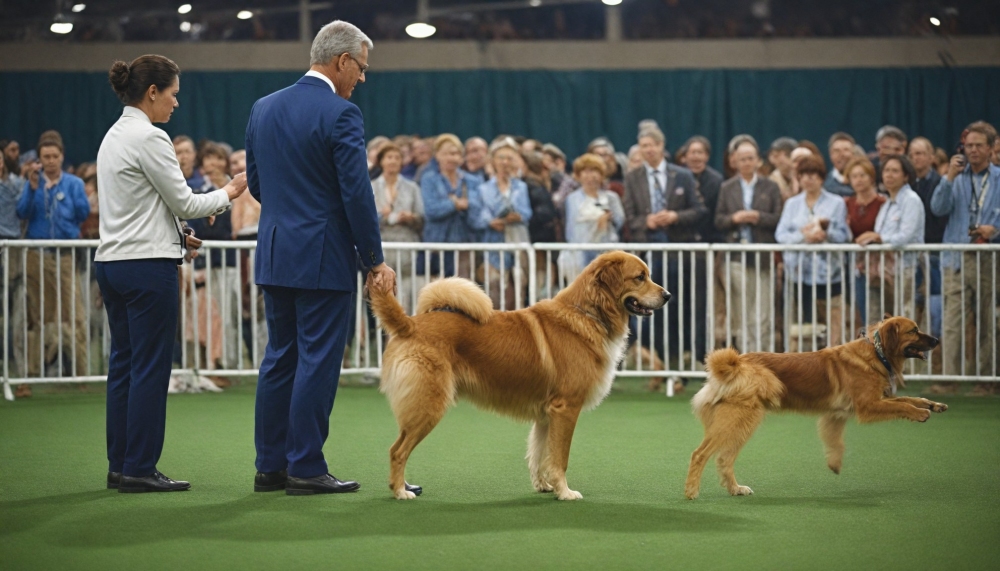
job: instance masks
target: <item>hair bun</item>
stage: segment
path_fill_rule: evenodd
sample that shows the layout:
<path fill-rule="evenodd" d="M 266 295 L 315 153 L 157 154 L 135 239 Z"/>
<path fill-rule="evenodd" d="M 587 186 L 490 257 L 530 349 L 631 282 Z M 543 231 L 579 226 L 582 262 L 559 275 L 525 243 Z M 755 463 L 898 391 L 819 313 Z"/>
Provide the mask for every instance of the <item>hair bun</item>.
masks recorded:
<path fill-rule="evenodd" d="M 130 73 L 129 64 L 123 61 L 115 61 L 112 66 L 109 72 L 109 80 L 113 89 L 119 96 L 123 96 L 126 92 L 128 88 Z"/>

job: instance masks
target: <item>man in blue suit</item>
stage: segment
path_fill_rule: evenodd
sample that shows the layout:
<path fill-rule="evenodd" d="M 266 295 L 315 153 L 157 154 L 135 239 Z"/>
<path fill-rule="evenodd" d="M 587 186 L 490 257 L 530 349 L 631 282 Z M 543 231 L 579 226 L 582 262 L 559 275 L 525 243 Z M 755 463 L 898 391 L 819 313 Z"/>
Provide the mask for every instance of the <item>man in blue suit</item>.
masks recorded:
<path fill-rule="evenodd" d="M 357 482 L 339 480 L 330 474 L 322 450 L 327 437 L 357 282 L 358 261 L 372 272 L 374 281 L 395 286 L 395 272 L 384 263 L 376 206 L 368 175 L 362 115 L 358 107 L 348 101 L 357 82 L 364 82 L 371 40 L 354 25 L 337 20 L 321 28 L 312 45 L 310 70 L 295 84 L 256 101 L 246 131 L 246 160 L 249 191 L 262 204 L 255 261 L 255 282 L 263 288 L 269 340 L 259 376 L 255 415 L 256 469 L 255 492 L 285 490 L 288 495 L 352 492 L 360 488 Z"/>

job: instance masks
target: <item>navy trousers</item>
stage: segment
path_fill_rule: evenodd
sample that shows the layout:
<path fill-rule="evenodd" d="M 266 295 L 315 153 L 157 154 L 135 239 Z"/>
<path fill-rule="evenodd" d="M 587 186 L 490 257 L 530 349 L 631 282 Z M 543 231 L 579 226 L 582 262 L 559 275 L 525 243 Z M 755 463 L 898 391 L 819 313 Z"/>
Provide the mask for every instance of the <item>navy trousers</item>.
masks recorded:
<path fill-rule="evenodd" d="M 329 433 L 329 420 L 338 386 L 341 365 L 348 334 L 354 299 L 352 291 L 312 290 L 262 285 L 268 331 L 268 343 L 258 379 L 255 410 L 256 469 L 261 472 L 287 471 L 290 476 L 305 478 L 326 474 L 328 469 L 322 450 Z"/>
<path fill-rule="evenodd" d="M 127 476 L 144 477 L 154 473 L 163 448 L 167 393 L 170 376 L 178 313 L 178 279 L 176 259 L 146 259 L 95 263 L 95 272 L 109 320 L 111 337 L 107 392 L 106 424 L 109 471 L 120 472 Z"/>

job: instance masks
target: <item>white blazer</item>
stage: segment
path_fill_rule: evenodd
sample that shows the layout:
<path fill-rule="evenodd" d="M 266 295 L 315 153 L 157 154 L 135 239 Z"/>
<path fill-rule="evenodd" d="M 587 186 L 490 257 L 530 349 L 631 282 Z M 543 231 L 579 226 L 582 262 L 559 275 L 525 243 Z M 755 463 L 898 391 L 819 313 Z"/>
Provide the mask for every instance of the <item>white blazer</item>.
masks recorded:
<path fill-rule="evenodd" d="M 94 260 L 100 262 L 136 259 L 161 258 L 182 258 L 185 252 L 180 220 L 200 218 L 221 213 L 231 207 L 227 194 L 223 189 L 196 196 L 187 185 L 177 160 L 172 142 L 164 131 L 154 126 L 144 112 L 134 107 L 126 106 L 120 118 L 110 129 L 103 140 L 97 158 L 100 244 Z"/>

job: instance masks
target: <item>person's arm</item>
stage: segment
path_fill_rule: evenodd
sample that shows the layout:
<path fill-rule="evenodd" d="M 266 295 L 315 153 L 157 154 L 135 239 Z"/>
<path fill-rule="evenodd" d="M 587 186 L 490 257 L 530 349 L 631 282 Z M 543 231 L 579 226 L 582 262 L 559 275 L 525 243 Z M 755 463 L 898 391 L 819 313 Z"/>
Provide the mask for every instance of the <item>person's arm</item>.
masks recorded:
<path fill-rule="evenodd" d="M 84 185 L 82 180 L 77 179 L 74 183 L 69 193 L 73 199 L 74 220 L 74 224 L 78 226 L 84 222 L 88 217 L 90 213 L 90 204 L 87 198 Z"/>
<path fill-rule="evenodd" d="M 571 193 L 564 201 L 565 220 L 564 221 L 565 234 L 564 238 L 567 243 L 576 243 L 581 242 L 576 234 L 577 226 L 577 214 L 578 201 L 575 194 Z"/>
<path fill-rule="evenodd" d="M 384 257 L 382 250 L 378 216 L 367 168 L 367 152 L 365 147 L 363 121 L 360 110 L 350 103 L 337 119 L 332 136 L 332 159 L 335 166 L 346 216 L 354 244 L 365 267 L 373 268 L 383 263 Z"/>
<path fill-rule="evenodd" d="M 484 187 L 487 187 L 488 183 L 484 183 L 474 191 L 470 190 L 468 198 L 469 202 L 469 206 L 467 210 L 467 222 L 470 227 L 478 231 L 486 230 L 493 218 L 493 215 L 489 208 L 486 206 L 482 196 Z"/>
<path fill-rule="evenodd" d="M 795 226 L 793 220 L 796 208 L 792 206 L 784 209 L 781 215 L 775 231 L 775 239 L 778 243 L 787 244 L 800 244 L 805 242 L 804 236 L 799 228 Z"/>
<path fill-rule="evenodd" d="M 521 181 L 520 190 L 512 195 L 513 206 L 516 212 L 521 216 L 521 223 L 528 224 L 533 215 L 533 211 L 531 207 L 530 201 L 526 184 Z"/>
<path fill-rule="evenodd" d="M 953 184 L 947 177 L 942 177 L 934 191 L 931 198 L 931 212 L 937 216 L 945 216 L 950 214 L 954 207 Z"/>
<path fill-rule="evenodd" d="M 832 243 L 845 243 L 849 241 L 850 231 L 846 219 L 847 212 L 846 207 L 846 203 L 837 195 L 836 205 L 831 215 L 829 227 L 826 232 L 827 236 L 827 242 Z"/>
<path fill-rule="evenodd" d="M 733 223 L 732 216 L 734 212 L 729 209 L 726 204 L 726 186 L 720 186 L 719 194 L 715 214 L 715 225 L 718 230 L 726 232 L 734 228 L 735 224 Z"/>
<path fill-rule="evenodd" d="M 767 185 L 767 194 L 769 198 L 769 204 L 772 208 L 768 211 L 759 211 L 760 218 L 755 226 L 762 229 L 771 230 L 776 228 L 782 215 L 783 202 L 781 198 L 780 191 L 775 183 Z"/>
<path fill-rule="evenodd" d="M 704 216 L 707 211 L 703 198 L 700 193 L 696 190 L 693 177 L 685 172 L 678 173 L 678 185 L 684 189 L 686 209 L 676 211 L 678 218 L 674 225 L 690 226 L 695 224 Z"/>
<path fill-rule="evenodd" d="M 620 231 L 625 221 L 625 215 L 622 201 L 616 193 L 610 192 L 609 195 L 609 202 L 611 213 L 611 220 L 616 231 Z"/>
<path fill-rule="evenodd" d="M 925 219 L 925 214 L 918 198 L 912 201 L 907 200 L 900 203 L 900 222 L 896 229 L 885 231 L 878 235 L 883 244 L 890 244 L 896 246 L 923 242 Z M 888 203 L 883 205 L 883 209 L 887 207 Z"/>
<path fill-rule="evenodd" d="M 16 212 L 18 217 L 23 220 L 30 220 L 34 213 L 35 193 L 34 189 L 31 188 L 30 181 L 25 180 L 21 196 L 16 206 Z"/>
<path fill-rule="evenodd" d="M 226 189 L 217 190 L 204 194 L 194 194 L 188 186 L 180 169 L 172 143 L 164 131 L 155 128 L 146 138 L 138 150 L 138 162 L 146 177 L 171 211 L 181 219 L 193 219 L 220 214 L 229 208 L 229 199 Z"/>
<path fill-rule="evenodd" d="M 635 182 L 635 176 L 626 176 L 625 181 L 625 189 L 622 199 L 622 204 L 625 221 L 630 231 L 630 237 L 632 241 L 644 241 L 646 229 L 646 216 L 640 212 L 639 203 L 634 194 L 639 191 Z M 567 229 L 572 222 L 567 215 Z"/>
<path fill-rule="evenodd" d="M 427 219 L 433 221 L 440 221 L 446 219 L 456 212 L 456 208 L 447 191 L 440 182 L 443 177 L 431 175 L 433 176 L 425 176 L 421 179 L 420 186 L 422 199 Z"/>
<path fill-rule="evenodd" d="M 245 138 L 246 168 L 246 173 L 248 190 L 255 200 L 261 202 L 259 175 L 256 165 L 255 156 L 253 149 L 253 130 L 252 130 L 254 110 L 257 104 L 255 104 L 251 111 L 250 118 L 247 125 Z"/>

